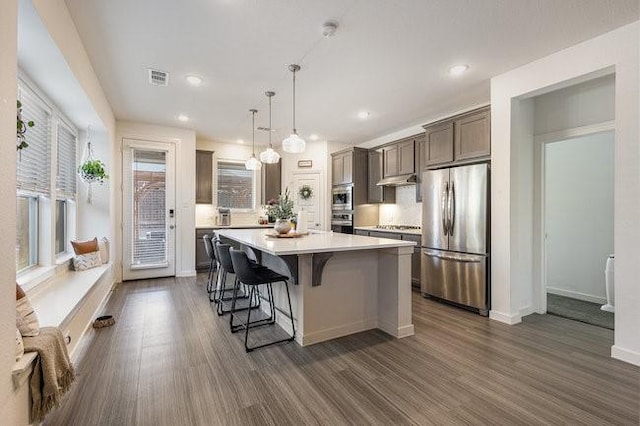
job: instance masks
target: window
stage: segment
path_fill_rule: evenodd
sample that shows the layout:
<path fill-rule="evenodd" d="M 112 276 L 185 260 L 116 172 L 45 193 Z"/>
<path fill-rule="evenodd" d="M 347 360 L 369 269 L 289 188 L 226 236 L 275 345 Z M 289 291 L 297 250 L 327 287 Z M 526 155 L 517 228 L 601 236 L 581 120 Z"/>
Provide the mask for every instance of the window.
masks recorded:
<path fill-rule="evenodd" d="M 56 213 L 55 217 L 56 222 L 55 229 L 55 254 L 58 255 L 66 252 L 67 242 L 67 225 L 66 227 L 67 219 L 67 204 L 66 200 L 56 200 Z"/>
<path fill-rule="evenodd" d="M 224 160 L 219 160 L 217 163 L 217 206 L 234 209 L 240 209 L 253 210 L 255 207 L 255 200 L 256 196 L 254 171 L 246 169 L 243 162 Z"/>
<path fill-rule="evenodd" d="M 21 75 L 18 82 L 18 97 L 22 105 L 22 116 L 25 121 L 34 120 L 35 126 L 28 129 L 26 136 L 27 147 L 21 150 L 17 156 L 16 179 L 17 211 L 16 250 L 16 271 L 20 273 L 34 266 L 49 266 L 56 263 L 59 255 L 65 254 L 75 231 L 75 225 L 76 171 L 77 165 L 76 158 L 77 132 L 38 88 Z"/>
<path fill-rule="evenodd" d="M 30 196 L 17 196 L 17 223 L 16 246 L 16 271 L 22 271 L 37 264 L 38 260 L 38 232 L 37 228 L 38 220 L 38 198 Z"/>

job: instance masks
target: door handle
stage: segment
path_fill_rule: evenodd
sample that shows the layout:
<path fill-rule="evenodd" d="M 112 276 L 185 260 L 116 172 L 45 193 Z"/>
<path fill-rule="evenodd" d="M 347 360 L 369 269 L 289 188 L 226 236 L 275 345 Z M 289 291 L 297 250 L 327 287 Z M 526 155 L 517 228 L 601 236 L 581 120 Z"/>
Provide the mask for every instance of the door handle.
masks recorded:
<path fill-rule="evenodd" d="M 443 189 L 441 200 L 441 207 L 442 223 L 444 235 L 448 235 L 447 211 L 448 211 L 447 207 L 448 203 L 448 193 L 449 191 L 448 182 L 445 182 L 444 191 Z"/>
<path fill-rule="evenodd" d="M 175 227 L 175 225 L 170 225 L 169 227 L 170 229 L 174 229 Z"/>
<path fill-rule="evenodd" d="M 455 223 L 455 212 L 456 208 L 455 203 L 455 186 L 454 182 L 451 182 L 450 187 L 450 192 L 448 196 L 448 200 L 449 204 L 448 208 L 449 218 L 448 228 L 449 230 L 449 235 L 452 236 L 454 231 Z"/>

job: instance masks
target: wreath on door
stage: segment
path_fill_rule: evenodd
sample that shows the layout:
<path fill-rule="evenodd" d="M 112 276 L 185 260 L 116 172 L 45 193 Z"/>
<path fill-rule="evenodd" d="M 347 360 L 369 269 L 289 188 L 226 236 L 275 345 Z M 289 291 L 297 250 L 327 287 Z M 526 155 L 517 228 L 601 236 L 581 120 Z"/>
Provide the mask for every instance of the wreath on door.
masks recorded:
<path fill-rule="evenodd" d="M 299 188 L 298 195 L 304 200 L 306 200 L 310 199 L 313 195 L 313 190 L 311 186 L 308 185 L 304 185 Z"/>

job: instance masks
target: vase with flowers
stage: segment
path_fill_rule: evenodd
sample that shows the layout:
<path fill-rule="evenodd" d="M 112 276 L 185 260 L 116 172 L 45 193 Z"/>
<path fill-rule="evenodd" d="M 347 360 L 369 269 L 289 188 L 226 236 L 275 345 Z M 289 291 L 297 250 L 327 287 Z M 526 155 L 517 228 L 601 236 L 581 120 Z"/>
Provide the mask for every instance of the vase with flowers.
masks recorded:
<path fill-rule="evenodd" d="M 290 197 L 290 193 L 288 188 L 285 188 L 285 191 L 279 195 L 277 202 L 272 204 L 267 204 L 266 209 L 267 215 L 276 219 L 275 221 L 274 230 L 279 233 L 282 234 L 288 233 L 291 229 L 291 224 L 290 220 L 293 215 L 294 202 Z"/>

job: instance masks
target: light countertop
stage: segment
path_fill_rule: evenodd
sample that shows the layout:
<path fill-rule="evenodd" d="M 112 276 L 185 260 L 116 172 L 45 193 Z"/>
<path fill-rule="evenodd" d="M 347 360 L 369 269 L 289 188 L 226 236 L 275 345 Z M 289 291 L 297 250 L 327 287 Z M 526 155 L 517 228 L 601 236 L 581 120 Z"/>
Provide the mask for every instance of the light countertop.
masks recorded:
<path fill-rule="evenodd" d="M 273 228 L 275 224 L 264 224 L 266 225 L 256 224 L 248 225 L 232 225 L 228 226 L 212 225 L 197 225 L 195 229 L 248 229 L 269 228 Z"/>
<path fill-rule="evenodd" d="M 357 226 L 353 228 L 356 229 L 370 231 L 383 232 L 403 234 L 422 235 L 422 231 L 418 229 L 387 229 L 377 228 L 374 226 Z"/>
<path fill-rule="evenodd" d="M 261 251 L 277 256 L 329 252 L 382 249 L 386 248 L 413 247 L 416 242 L 337 233 L 317 231 L 298 238 L 274 238 L 266 236 L 273 230 L 253 229 L 225 229 L 218 231 L 219 235 L 233 240 Z"/>

